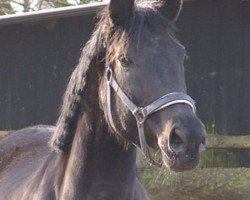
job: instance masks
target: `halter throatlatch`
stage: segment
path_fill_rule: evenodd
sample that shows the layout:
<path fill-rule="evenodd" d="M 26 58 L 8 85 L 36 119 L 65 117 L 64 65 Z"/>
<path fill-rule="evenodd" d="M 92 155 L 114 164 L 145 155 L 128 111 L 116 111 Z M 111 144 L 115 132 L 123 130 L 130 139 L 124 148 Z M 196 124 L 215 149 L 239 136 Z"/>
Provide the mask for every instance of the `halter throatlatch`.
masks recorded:
<path fill-rule="evenodd" d="M 140 146 L 134 144 L 139 147 L 144 155 L 149 164 L 161 166 L 161 164 L 153 159 L 150 152 L 149 147 L 147 144 L 144 132 L 144 123 L 148 116 L 154 113 L 172 105 L 177 104 L 185 104 L 189 105 L 192 109 L 194 113 L 196 113 L 196 109 L 194 100 L 186 94 L 181 92 L 175 92 L 167 94 L 161 97 L 145 107 L 139 107 L 134 104 L 122 90 L 116 81 L 113 76 L 113 72 L 109 65 L 106 65 L 107 90 L 107 99 L 108 119 L 110 124 L 112 128 L 119 136 L 123 137 L 116 128 L 113 120 L 111 106 L 111 87 L 122 101 L 132 113 L 136 119 L 139 137 Z"/>

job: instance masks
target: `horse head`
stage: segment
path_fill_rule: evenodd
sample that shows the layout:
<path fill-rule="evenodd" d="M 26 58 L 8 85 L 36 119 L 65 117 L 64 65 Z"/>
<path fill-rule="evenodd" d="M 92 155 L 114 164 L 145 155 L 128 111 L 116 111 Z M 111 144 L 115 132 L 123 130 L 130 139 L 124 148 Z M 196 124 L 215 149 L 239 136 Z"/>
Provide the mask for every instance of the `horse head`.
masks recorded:
<path fill-rule="evenodd" d="M 110 19 L 102 21 L 109 30 L 105 38 L 106 54 L 106 75 L 103 76 L 103 80 L 100 89 L 101 102 L 107 120 L 112 131 L 127 143 L 136 145 L 140 147 L 150 162 L 155 163 L 150 156 L 148 149 L 150 147 L 161 150 L 162 162 L 169 168 L 176 171 L 180 171 L 193 168 L 198 164 L 199 156 L 205 145 L 205 131 L 204 126 L 195 113 L 195 106 L 193 100 L 186 93 L 186 87 L 184 73 L 184 65 L 185 49 L 176 38 L 174 34 L 174 27 L 173 22 L 177 19 L 182 5 L 182 1 L 176 0 L 169 0 L 150 3 L 141 2 L 136 5 L 133 0 L 122 0 L 118 1 L 111 1 L 109 8 Z"/>
<path fill-rule="evenodd" d="M 200 153 L 205 147 L 205 127 L 196 115 L 194 102 L 191 97 L 186 94 L 186 86 L 184 72 L 185 47 L 175 38 L 175 31 L 174 22 L 178 17 L 182 4 L 182 0 L 171 0 L 135 3 L 134 0 L 111 0 L 110 5 L 100 14 L 100 20 L 94 33 L 84 49 L 79 64 L 73 73 L 65 95 L 61 113 L 57 124 L 57 128 L 51 140 L 52 145 L 57 149 L 66 151 L 72 142 L 76 128 L 79 115 L 85 113 L 83 109 L 88 110 L 91 104 L 95 107 L 97 105 L 92 103 L 97 101 L 104 115 L 110 131 L 126 146 L 135 145 L 141 148 L 149 162 L 156 163 L 149 152 L 149 147 L 160 150 L 162 157 L 162 162 L 167 167 L 176 171 L 181 171 L 194 168 L 198 164 Z M 99 97 L 92 98 L 87 94 L 90 89 Z M 86 105 L 82 106 L 83 101 Z"/>

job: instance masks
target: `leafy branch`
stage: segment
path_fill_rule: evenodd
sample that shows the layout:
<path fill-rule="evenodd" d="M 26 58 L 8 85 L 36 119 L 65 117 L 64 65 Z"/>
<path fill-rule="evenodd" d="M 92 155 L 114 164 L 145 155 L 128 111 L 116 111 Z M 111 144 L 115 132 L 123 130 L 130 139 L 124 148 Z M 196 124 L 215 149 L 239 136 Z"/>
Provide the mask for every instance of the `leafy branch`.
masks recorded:
<path fill-rule="evenodd" d="M 11 13 L 22 12 L 26 12 L 51 8 L 55 8 L 68 6 L 84 4 L 92 2 L 100 2 L 103 0 L 0 0 L 0 15 L 13 14 Z"/>

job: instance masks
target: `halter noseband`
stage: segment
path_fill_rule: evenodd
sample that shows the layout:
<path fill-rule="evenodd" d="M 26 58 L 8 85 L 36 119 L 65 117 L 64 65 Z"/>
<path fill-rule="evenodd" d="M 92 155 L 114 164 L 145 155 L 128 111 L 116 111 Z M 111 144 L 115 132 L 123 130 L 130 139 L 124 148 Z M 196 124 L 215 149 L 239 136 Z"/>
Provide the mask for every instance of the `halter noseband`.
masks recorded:
<path fill-rule="evenodd" d="M 143 153 L 149 164 L 154 165 L 162 165 L 154 160 L 151 155 L 146 140 L 144 132 L 144 123 L 148 116 L 154 113 L 172 105 L 177 104 L 188 104 L 192 109 L 194 113 L 196 113 L 196 109 L 194 100 L 186 94 L 181 92 L 175 92 L 167 94 L 161 97 L 145 107 L 139 107 L 134 104 L 122 90 L 116 81 L 113 76 L 113 71 L 107 63 L 106 66 L 107 89 L 107 99 L 108 119 L 110 124 L 113 130 L 120 136 L 124 138 L 119 132 L 116 128 L 113 120 L 111 108 L 111 87 L 122 101 L 132 113 L 136 119 L 138 130 L 139 136 L 140 146 L 133 144 L 141 149 Z"/>

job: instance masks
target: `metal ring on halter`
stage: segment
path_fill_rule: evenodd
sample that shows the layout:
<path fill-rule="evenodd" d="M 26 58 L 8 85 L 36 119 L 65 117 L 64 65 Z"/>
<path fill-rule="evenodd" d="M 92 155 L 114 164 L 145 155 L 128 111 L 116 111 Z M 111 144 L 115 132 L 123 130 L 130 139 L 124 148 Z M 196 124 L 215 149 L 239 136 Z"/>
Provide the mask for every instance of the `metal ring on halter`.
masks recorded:
<path fill-rule="evenodd" d="M 113 74 L 113 71 L 109 68 L 107 68 L 106 71 L 106 78 L 108 82 L 110 82 L 112 78 Z"/>
<path fill-rule="evenodd" d="M 135 117 L 137 121 L 138 122 L 142 124 L 143 124 L 147 117 L 147 115 L 142 108 L 138 108 L 132 112 Z"/>

